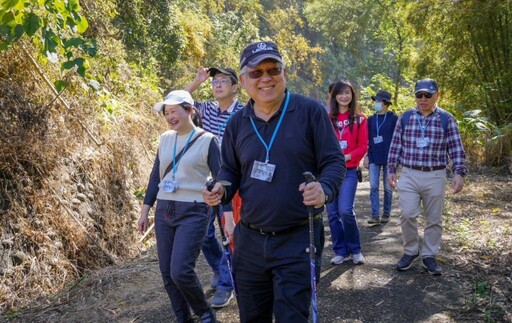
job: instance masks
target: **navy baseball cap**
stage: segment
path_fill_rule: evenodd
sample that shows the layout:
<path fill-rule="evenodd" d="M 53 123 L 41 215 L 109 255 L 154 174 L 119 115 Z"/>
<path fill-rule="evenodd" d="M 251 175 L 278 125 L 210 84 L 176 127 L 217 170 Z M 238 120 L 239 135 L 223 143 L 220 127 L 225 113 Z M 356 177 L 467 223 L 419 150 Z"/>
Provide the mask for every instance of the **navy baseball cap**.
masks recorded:
<path fill-rule="evenodd" d="M 236 73 L 233 69 L 227 68 L 222 68 L 210 67 L 209 69 L 210 75 L 212 78 L 216 76 L 215 75 L 219 73 L 229 75 L 230 78 L 233 84 L 237 84 L 238 82 L 238 78 Z"/>
<path fill-rule="evenodd" d="M 284 62 L 276 44 L 272 42 L 267 41 L 263 42 L 254 42 L 246 46 L 242 52 L 240 60 L 240 70 L 245 66 L 254 67 L 261 63 L 263 61 L 269 59 L 275 60 L 284 65 Z"/>
<path fill-rule="evenodd" d="M 373 101 L 379 100 L 382 101 L 392 104 L 391 101 L 391 97 L 392 99 L 391 93 L 388 92 L 384 90 L 379 90 L 376 95 L 371 97 Z"/>
<path fill-rule="evenodd" d="M 417 81 L 415 85 L 415 94 L 419 92 L 427 92 L 433 94 L 437 92 L 438 92 L 438 85 L 436 81 L 432 79 L 428 78 L 424 79 L 422 79 Z"/>

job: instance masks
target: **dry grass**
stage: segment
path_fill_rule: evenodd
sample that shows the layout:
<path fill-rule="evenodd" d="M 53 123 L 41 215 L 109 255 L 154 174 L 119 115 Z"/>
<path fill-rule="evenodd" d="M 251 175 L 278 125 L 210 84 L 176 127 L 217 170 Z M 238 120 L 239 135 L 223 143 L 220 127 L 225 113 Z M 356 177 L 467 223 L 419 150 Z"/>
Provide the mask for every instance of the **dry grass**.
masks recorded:
<path fill-rule="evenodd" d="M 81 276 L 87 270 L 103 267 L 116 260 L 131 258 L 139 252 L 134 243 L 137 238 L 133 225 L 138 215 L 138 203 L 133 192 L 144 187 L 153 159 L 152 148 L 161 129 L 159 122 L 150 112 L 147 102 L 155 101 L 156 93 L 142 89 L 138 100 L 128 103 L 118 100 L 117 110 L 103 109 L 105 101 L 114 102 L 114 94 L 104 95 L 83 88 L 83 80 L 71 78 L 71 85 L 62 95 L 71 108 L 64 107 L 54 96 L 20 51 L 16 48 L 1 54 L 0 83 L 0 221 L 3 229 L 0 233 L 0 312 L 24 305 L 36 298 L 54 293 Z M 44 69 L 51 79 L 59 79 L 58 72 L 48 66 Z"/>

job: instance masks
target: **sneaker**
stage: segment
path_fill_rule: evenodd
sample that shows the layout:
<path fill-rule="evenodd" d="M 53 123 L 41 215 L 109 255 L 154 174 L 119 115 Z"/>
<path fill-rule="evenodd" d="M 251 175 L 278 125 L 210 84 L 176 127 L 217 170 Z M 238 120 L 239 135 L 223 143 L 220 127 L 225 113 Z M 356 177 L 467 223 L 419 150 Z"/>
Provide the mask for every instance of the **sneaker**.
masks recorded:
<path fill-rule="evenodd" d="M 214 273 L 214 274 L 210 280 L 210 286 L 212 289 L 216 289 L 218 284 L 219 278 L 219 273 Z"/>
<path fill-rule="evenodd" d="M 216 316 L 215 312 L 211 309 L 209 309 L 209 310 L 202 314 L 200 318 L 200 322 L 203 323 L 217 323 Z"/>
<path fill-rule="evenodd" d="M 350 254 L 349 256 L 342 257 L 344 256 L 342 256 L 337 255 L 331 259 L 331 264 L 335 265 L 339 265 L 350 260 L 351 258 Z"/>
<path fill-rule="evenodd" d="M 370 227 L 376 226 L 381 224 L 381 219 L 377 217 L 372 217 L 371 219 L 366 222 L 368 223 Z"/>
<path fill-rule="evenodd" d="M 397 270 L 401 271 L 405 271 L 409 269 L 412 265 L 412 262 L 418 258 L 419 256 L 419 254 L 414 255 L 410 255 L 404 254 L 397 264 L 396 266 Z"/>
<path fill-rule="evenodd" d="M 422 266 L 432 275 L 437 276 L 442 275 L 443 270 L 442 269 L 438 264 L 435 258 L 433 257 L 424 257 L 422 261 Z"/>
<path fill-rule="evenodd" d="M 365 260 L 364 255 L 363 257 L 362 253 L 357 253 L 359 254 L 354 254 L 352 255 L 353 261 L 353 263 L 357 265 L 362 264 L 364 264 Z"/>
<path fill-rule="evenodd" d="M 233 293 L 232 291 L 222 290 L 217 290 L 214 295 L 211 301 L 211 307 L 214 308 L 221 308 L 227 306 L 233 297 Z"/>
<path fill-rule="evenodd" d="M 390 215 L 383 215 L 380 221 L 382 223 L 388 223 L 390 220 Z"/>

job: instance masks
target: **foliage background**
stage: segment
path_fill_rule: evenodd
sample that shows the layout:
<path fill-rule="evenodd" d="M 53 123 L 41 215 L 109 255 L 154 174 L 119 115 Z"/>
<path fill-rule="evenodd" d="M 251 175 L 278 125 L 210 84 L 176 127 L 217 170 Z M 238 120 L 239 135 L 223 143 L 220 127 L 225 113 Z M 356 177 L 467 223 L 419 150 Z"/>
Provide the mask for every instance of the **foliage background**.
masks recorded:
<path fill-rule="evenodd" d="M 279 2 L 264 0 L 189 1 L 133 0 L 73 0 L 39 1 L 0 0 L 0 220 L 2 228 L 0 239 L 0 310 L 8 310 L 25 305 L 36 297 L 54 293 L 90 270 L 136 256 L 141 248 L 134 226 L 159 135 L 165 128 L 164 123 L 149 108 L 171 89 L 181 88 L 192 80 L 198 66 L 225 66 L 237 69 L 240 52 L 252 40 L 273 40 L 278 44 L 287 63 L 288 89 L 326 101 L 327 86 L 334 80 L 346 78 L 356 84 L 363 112 L 371 114 L 371 96 L 382 88 L 393 93 L 393 109 L 399 113 L 414 105 L 412 90 L 416 79 L 427 77 L 439 80 L 442 97 L 441 104 L 458 118 L 470 163 L 481 167 L 498 166 L 504 171 L 511 171 L 512 101 L 512 8 L 510 0 L 428 0 L 415 2 L 403 0 L 292 0 Z M 193 94 L 196 99 L 211 99 L 209 84 L 204 84 Z M 242 89 L 239 96 L 243 102 L 248 99 Z"/>

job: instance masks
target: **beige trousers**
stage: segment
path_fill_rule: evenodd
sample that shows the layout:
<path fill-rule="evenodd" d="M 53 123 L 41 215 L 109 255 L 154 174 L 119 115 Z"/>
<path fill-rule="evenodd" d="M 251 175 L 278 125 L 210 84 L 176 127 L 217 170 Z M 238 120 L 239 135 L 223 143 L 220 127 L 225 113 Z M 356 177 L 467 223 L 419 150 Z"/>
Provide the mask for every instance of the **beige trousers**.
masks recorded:
<path fill-rule="evenodd" d="M 400 221 L 403 241 L 404 253 L 408 255 L 415 255 L 419 253 L 418 217 L 422 214 L 426 221 L 421 252 L 421 257 L 436 256 L 439 251 L 440 247 L 442 232 L 442 216 L 444 204 L 446 177 L 446 170 L 444 169 L 430 172 L 426 172 L 403 167 L 401 175 L 398 181 L 397 188 L 399 195 L 399 207 L 401 211 Z"/>

